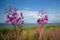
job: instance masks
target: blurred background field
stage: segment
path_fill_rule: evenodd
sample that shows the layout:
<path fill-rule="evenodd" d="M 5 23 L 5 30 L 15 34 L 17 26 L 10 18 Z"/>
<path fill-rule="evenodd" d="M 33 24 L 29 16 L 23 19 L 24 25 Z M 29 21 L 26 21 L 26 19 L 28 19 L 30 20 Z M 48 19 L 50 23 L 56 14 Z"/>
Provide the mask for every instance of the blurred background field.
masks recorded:
<path fill-rule="evenodd" d="M 36 32 L 36 27 L 37 27 L 37 25 L 32 25 L 31 23 L 30 25 L 27 25 L 18 30 L 20 30 L 19 36 L 20 40 L 36 40 L 36 33 L 38 33 Z M 44 26 L 44 35 L 42 36 L 42 40 L 46 39 L 46 40 L 51 40 L 53 38 L 53 36 L 50 36 L 52 34 L 53 35 L 53 34 L 55 35 L 58 36 L 56 37 L 57 40 L 60 40 L 58 39 L 60 34 L 59 33 L 60 33 L 60 24 L 48 24 Z M 10 28 L 10 27 L 2 27 L 0 28 L 0 40 L 3 40 L 3 37 L 5 37 L 6 39 L 8 39 L 7 35 L 8 33 L 13 32 L 11 33 L 13 35 L 14 34 L 14 30 L 13 27 Z M 13 36 L 10 38 L 10 40 L 14 40 L 14 37 Z M 2 37 L 2 36 L 4 36 Z M 45 38 L 44 37 L 45 36 Z M 57 31 L 58 30 L 58 31 Z M 55 31 L 55 32 L 54 31 Z M 55 34 L 54 33 L 55 33 Z M 52 38 L 51 37 L 52 37 Z"/>

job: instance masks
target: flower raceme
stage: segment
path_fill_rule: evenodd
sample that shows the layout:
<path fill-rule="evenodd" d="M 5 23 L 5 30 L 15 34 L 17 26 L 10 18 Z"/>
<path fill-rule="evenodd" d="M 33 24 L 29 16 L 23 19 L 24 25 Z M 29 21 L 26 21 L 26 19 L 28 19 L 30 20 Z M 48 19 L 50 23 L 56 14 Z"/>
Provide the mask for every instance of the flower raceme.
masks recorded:
<path fill-rule="evenodd" d="M 11 14 L 8 13 L 8 15 L 7 15 L 7 20 L 6 20 L 6 23 L 11 22 L 13 25 L 18 24 L 18 21 L 19 23 L 22 23 L 23 21 L 22 19 L 23 19 L 23 13 L 21 12 L 20 15 L 18 13 L 16 13 L 16 11 L 15 11 Z M 20 17 L 19 17 L 20 16 Z"/>
<path fill-rule="evenodd" d="M 39 16 L 38 21 L 37 19 L 38 24 L 47 24 L 48 20 L 48 16 L 42 11 L 38 13 L 40 14 L 37 16 Z"/>

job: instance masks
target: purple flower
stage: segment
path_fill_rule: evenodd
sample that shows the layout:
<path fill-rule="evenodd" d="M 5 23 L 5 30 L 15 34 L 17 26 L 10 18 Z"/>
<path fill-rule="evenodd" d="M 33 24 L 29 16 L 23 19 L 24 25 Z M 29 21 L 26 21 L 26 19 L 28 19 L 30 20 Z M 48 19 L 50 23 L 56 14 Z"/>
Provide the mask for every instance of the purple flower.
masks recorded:
<path fill-rule="evenodd" d="M 38 12 L 40 13 L 39 16 L 38 21 L 37 19 L 38 24 L 47 24 L 48 20 L 48 16 L 46 15 L 44 15 L 45 11 L 44 13 L 43 10 Z M 42 13 L 43 13 L 43 14 L 42 14 Z"/>
<path fill-rule="evenodd" d="M 18 18 L 18 14 L 17 13 L 13 13 L 15 14 L 12 14 L 13 19 L 14 18 Z"/>
<path fill-rule="evenodd" d="M 40 24 L 43 24 L 43 18 L 41 19 L 42 18 L 38 18 L 37 22 Z"/>
<path fill-rule="evenodd" d="M 46 15 L 45 14 L 44 23 L 45 24 L 47 24 L 48 20 L 48 16 Z"/>

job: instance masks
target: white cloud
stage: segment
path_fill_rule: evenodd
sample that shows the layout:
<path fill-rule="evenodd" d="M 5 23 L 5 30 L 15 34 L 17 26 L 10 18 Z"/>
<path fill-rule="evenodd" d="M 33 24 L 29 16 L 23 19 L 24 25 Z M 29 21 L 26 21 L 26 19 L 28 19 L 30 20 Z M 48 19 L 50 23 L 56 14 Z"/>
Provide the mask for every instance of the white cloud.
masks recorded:
<path fill-rule="evenodd" d="M 60 17 L 59 16 L 60 14 L 48 14 L 50 15 L 48 15 L 50 20 L 60 20 Z"/>
<path fill-rule="evenodd" d="M 32 11 L 18 11 L 18 13 L 23 12 L 23 15 L 28 17 L 32 17 L 37 18 L 38 12 Z"/>
<path fill-rule="evenodd" d="M 25 16 L 37 18 L 37 16 L 38 18 L 37 13 L 35 14 L 36 13 L 31 13 L 29 14 L 28 14 Z"/>
<path fill-rule="evenodd" d="M 30 10 L 30 8 L 26 7 L 27 8 L 23 8 L 26 10 Z"/>
<path fill-rule="evenodd" d="M 58 10 L 49 9 L 48 12 L 49 21 L 52 22 L 59 22 L 60 18 L 60 11 L 59 10 L 57 11 Z"/>
<path fill-rule="evenodd" d="M 31 11 L 25 10 L 21 11 L 22 10 L 18 11 L 18 13 L 23 12 L 23 14 L 25 18 L 24 18 L 27 23 L 27 21 L 30 22 L 28 21 L 33 22 L 34 20 L 35 24 L 38 17 L 37 14 L 38 16 L 38 11 Z M 49 9 L 50 11 L 48 12 L 47 13 L 49 21 L 47 22 L 51 22 L 58 21 L 60 20 L 60 14 L 59 13 L 57 14 L 56 12 L 52 11 L 51 10 L 53 9 Z"/>

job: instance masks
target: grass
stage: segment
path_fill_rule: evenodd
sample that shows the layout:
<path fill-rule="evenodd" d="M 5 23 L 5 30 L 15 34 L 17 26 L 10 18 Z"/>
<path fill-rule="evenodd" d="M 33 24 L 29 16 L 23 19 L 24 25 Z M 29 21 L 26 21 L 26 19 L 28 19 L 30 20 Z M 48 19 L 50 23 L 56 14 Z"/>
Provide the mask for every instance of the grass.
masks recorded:
<path fill-rule="evenodd" d="M 20 33 L 19 33 L 20 35 L 19 35 L 20 40 L 37 40 L 35 39 L 35 33 L 36 33 L 36 26 L 33 26 L 32 25 L 27 27 L 23 27 L 21 29 L 19 29 L 20 30 Z M 55 34 L 50 32 L 51 32 L 53 29 L 56 29 L 60 31 L 60 25 L 46 25 L 44 26 L 44 32 L 45 32 L 43 36 L 45 35 L 45 33 L 46 33 L 46 37 L 45 38 L 46 40 L 52 40 L 50 39 L 50 36 L 49 36 L 50 34 Z M 0 28 L 0 40 L 4 40 L 2 39 L 1 34 L 2 33 L 4 36 L 7 35 L 10 31 L 14 33 L 14 29 L 13 28 Z M 13 36 L 11 40 L 14 40 Z M 59 33 L 57 32 L 57 33 Z M 47 32 L 47 33 L 46 32 Z"/>

